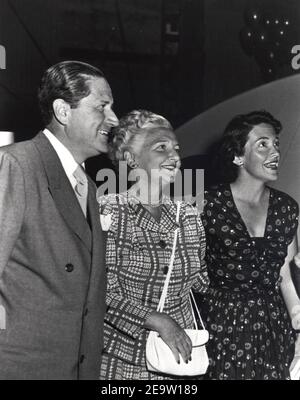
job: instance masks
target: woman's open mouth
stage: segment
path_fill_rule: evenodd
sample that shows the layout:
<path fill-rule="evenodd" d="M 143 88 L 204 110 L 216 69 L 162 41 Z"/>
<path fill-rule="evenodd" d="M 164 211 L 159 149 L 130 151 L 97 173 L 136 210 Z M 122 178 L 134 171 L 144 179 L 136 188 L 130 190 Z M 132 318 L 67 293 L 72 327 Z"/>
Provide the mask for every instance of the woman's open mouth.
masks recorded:
<path fill-rule="evenodd" d="M 279 165 L 279 158 L 277 157 L 273 159 L 273 160 L 265 162 L 264 165 L 264 167 L 272 170 L 277 170 Z"/>
<path fill-rule="evenodd" d="M 109 133 L 109 131 L 104 129 L 100 129 L 96 131 L 98 132 L 97 133 L 101 135 L 106 136 L 108 137 Z"/>
<path fill-rule="evenodd" d="M 176 165 L 163 165 L 160 167 L 166 169 L 170 171 L 174 171 L 176 169 Z"/>

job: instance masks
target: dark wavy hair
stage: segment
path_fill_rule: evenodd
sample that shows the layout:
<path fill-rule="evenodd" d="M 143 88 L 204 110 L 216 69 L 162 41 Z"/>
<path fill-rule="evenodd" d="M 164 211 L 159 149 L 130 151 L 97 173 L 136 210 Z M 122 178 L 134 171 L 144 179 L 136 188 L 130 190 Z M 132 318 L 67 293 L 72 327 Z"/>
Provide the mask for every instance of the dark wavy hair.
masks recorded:
<path fill-rule="evenodd" d="M 268 112 L 264 110 L 254 111 L 247 114 L 241 114 L 236 116 L 230 121 L 226 127 L 220 142 L 214 162 L 214 168 L 218 171 L 219 181 L 232 183 L 237 179 L 238 173 L 238 167 L 233 162 L 235 156 L 240 156 L 244 155 L 245 148 L 248 138 L 249 132 L 256 126 L 264 123 L 271 125 L 274 129 L 276 134 L 279 134 L 282 128 L 281 123 Z"/>
<path fill-rule="evenodd" d="M 77 61 L 64 61 L 54 65 L 47 69 L 42 78 L 38 93 L 39 106 L 43 120 L 46 126 L 50 123 L 53 117 L 53 101 L 60 98 L 66 101 L 72 108 L 76 108 L 80 100 L 90 94 L 90 87 L 88 82 L 91 77 L 105 78 L 103 73 L 97 68 L 89 64 Z"/>

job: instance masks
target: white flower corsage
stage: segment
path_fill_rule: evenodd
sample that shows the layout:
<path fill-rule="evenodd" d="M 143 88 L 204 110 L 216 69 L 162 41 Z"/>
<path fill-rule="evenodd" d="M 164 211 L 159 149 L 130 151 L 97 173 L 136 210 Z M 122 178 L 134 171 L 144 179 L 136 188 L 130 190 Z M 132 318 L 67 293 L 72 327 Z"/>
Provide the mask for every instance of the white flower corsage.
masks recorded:
<path fill-rule="evenodd" d="M 112 222 L 112 218 L 111 214 L 107 214 L 107 215 L 100 214 L 100 220 L 101 226 L 103 231 L 108 231 L 110 227 Z"/>

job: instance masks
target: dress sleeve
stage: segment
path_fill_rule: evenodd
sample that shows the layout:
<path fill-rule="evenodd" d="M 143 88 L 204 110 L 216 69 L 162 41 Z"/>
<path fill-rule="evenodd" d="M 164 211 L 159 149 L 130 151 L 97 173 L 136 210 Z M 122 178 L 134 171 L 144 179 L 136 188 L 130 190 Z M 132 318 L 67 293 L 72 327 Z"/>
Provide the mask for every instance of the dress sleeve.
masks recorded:
<path fill-rule="evenodd" d="M 207 191 L 205 191 L 204 194 L 203 209 L 201 213 L 201 219 L 202 225 L 206 230 L 206 227 L 209 223 L 209 217 L 207 213 L 208 213 L 208 203 L 209 201 L 212 205 L 213 203 L 212 201 L 211 203 L 210 193 Z"/>
<path fill-rule="evenodd" d="M 198 276 L 198 278 L 193 286 L 193 290 L 200 293 L 205 293 L 209 287 L 209 283 L 210 283 L 207 269 L 207 265 L 205 260 L 206 244 L 206 240 L 204 228 L 202 223 L 200 214 L 196 211 L 195 214 L 196 214 L 196 218 L 197 234 L 199 238 L 200 245 L 199 250 L 200 266 L 200 270 Z"/>
<path fill-rule="evenodd" d="M 107 295 L 106 300 L 107 306 L 107 310 L 105 318 L 105 322 L 116 329 L 129 336 L 135 339 L 140 335 L 142 329 L 145 329 L 144 326 L 146 320 L 153 310 L 127 298 L 119 278 L 119 272 L 122 267 L 122 257 L 118 257 L 121 249 L 117 246 L 119 234 L 120 211 L 117 203 L 106 202 L 105 206 L 100 205 L 101 210 L 104 215 L 112 214 L 111 224 L 107 233 L 106 254 L 107 286 Z"/>

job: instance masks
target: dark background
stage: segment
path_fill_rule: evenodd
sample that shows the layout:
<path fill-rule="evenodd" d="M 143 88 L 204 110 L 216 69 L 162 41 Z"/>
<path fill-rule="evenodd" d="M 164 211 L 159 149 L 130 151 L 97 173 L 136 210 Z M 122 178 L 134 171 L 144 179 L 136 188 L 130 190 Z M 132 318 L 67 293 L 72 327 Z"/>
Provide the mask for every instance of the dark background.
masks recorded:
<path fill-rule="evenodd" d="M 42 126 L 36 99 L 37 87 L 45 69 L 56 62 L 67 59 L 76 59 L 91 63 L 103 70 L 112 88 L 115 101 L 114 111 L 120 116 L 135 108 L 145 108 L 163 115 L 169 119 L 175 128 L 214 105 L 250 89 L 279 78 L 297 73 L 291 66 L 291 48 L 300 42 L 300 0 L 68 0 L 0 0 L 0 44 L 6 48 L 6 70 L 0 70 L 0 130 L 14 131 L 16 142 L 33 137 Z M 100 163 L 106 164 L 105 156 L 101 156 Z M 89 162 L 99 166 L 99 159 Z"/>

